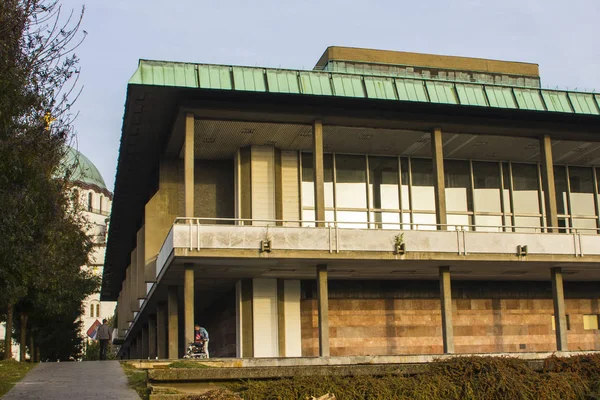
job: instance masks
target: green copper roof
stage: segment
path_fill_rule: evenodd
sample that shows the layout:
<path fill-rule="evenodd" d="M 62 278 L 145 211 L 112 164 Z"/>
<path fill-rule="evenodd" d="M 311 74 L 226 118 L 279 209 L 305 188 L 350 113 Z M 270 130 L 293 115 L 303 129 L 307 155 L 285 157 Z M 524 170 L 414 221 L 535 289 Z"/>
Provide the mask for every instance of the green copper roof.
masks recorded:
<path fill-rule="evenodd" d="M 374 76 L 336 72 L 328 72 L 201 64 L 140 60 L 138 69 L 128 83 L 133 84 L 223 90 L 246 91 L 321 96 L 336 96 L 396 101 L 427 102 L 432 103 L 542 111 L 549 112 L 600 115 L 600 95 L 593 93 L 539 89 L 535 88 L 409 77 Z"/>
<path fill-rule="evenodd" d="M 100 173 L 96 167 L 88 158 L 78 151 L 70 147 L 69 147 L 65 155 L 64 162 L 64 166 L 76 166 L 70 179 L 73 181 L 83 182 L 83 183 L 96 186 L 107 191 L 106 185 Z"/>

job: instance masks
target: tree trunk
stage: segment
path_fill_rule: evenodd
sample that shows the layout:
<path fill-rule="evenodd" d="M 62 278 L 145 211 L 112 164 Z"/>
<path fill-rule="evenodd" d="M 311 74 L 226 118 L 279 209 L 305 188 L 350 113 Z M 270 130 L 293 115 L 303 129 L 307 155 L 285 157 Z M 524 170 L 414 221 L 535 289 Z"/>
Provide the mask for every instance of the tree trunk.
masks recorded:
<path fill-rule="evenodd" d="M 13 320 L 13 304 L 9 303 L 7 307 L 6 325 L 6 329 L 4 341 L 5 348 L 4 357 L 7 360 L 12 359 L 12 342 Z"/>
<path fill-rule="evenodd" d="M 20 317 L 20 336 L 19 340 L 20 346 L 20 361 L 23 362 L 26 360 L 27 348 L 27 324 L 28 316 L 25 312 L 21 312 Z"/>

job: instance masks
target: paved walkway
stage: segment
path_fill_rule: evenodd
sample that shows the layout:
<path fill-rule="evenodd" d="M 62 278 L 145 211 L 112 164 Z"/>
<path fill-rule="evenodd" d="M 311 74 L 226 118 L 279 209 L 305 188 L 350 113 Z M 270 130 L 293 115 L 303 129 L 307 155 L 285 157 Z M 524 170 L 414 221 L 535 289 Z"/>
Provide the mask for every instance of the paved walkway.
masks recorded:
<path fill-rule="evenodd" d="M 139 400 L 137 393 L 128 387 L 126 377 L 121 367 L 117 361 L 89 361 L 81 362 L 41 363 L 28 373 L 25 378 L 21 381 L 2 398 L 2 400 L 38 399 L 49 400 L 107 400 L 111 399 L 128 400 Z"/>

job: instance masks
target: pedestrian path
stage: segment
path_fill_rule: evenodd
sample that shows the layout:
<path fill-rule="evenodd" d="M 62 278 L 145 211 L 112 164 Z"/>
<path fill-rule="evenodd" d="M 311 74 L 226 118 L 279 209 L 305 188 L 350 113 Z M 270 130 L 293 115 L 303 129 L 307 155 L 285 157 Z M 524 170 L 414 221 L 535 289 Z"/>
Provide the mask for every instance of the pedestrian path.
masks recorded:
<path fill-rule="evenodd" d="M 86 361 L 83 362 L 41 363 L 32 370 L 14 387 L 1 400 L 43 399 L 48 400 L 95 400 L 100 399 L 139 400 L 137 393 L 127 385 L 127 379 L 118 361 Z"/>

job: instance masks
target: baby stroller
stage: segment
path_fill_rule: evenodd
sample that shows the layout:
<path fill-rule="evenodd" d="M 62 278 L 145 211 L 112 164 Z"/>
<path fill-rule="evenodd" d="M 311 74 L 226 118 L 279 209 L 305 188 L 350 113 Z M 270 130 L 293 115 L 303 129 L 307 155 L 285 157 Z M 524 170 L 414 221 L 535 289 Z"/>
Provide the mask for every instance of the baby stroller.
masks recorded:
<path fill-rule="evenodd" d="M 197 342 L 193 342 L 189 343 L 186 353 L 184 356 L 185 359 L 205 359 L 209 358 L 208 349 L 208 339 L 204 340 Z"/>

